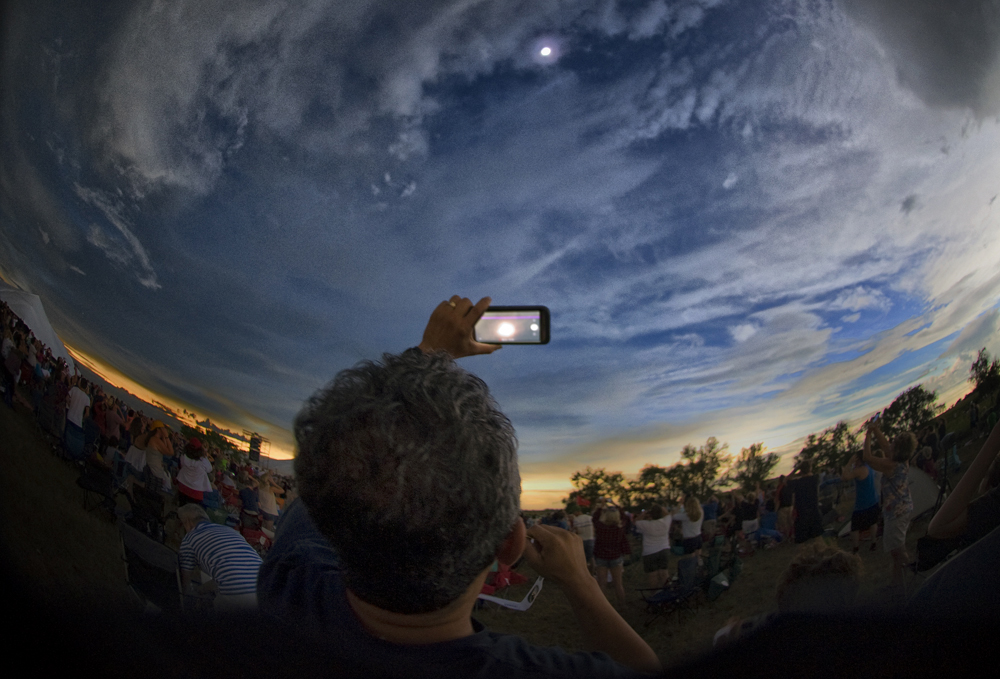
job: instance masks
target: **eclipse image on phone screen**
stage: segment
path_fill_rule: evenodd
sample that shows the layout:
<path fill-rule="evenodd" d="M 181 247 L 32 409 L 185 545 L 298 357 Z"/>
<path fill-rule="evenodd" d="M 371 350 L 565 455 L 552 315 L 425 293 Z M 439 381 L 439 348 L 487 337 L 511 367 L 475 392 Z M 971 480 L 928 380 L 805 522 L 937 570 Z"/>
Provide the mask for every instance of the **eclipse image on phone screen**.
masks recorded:
<path fill-rule="evenodd" d="M 490 306 L 475 326 L 475 338 L 477 342 L 500 344 L 546 344 L 549 340 L 549 318 L 548 309 L 542 306 L 528 307 L 496 307 Z"/>

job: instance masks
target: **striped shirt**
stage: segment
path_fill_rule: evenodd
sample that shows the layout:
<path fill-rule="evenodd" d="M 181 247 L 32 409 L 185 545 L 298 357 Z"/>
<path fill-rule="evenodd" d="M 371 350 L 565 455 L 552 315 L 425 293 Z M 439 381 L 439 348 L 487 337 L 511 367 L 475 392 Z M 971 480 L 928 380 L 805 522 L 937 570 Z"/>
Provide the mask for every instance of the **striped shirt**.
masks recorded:
<path fill-rule="evenodd" d="M 257 577 L 262 560 L 255 550 L 249 545 L 245 538 L 233 529 L 207 521 L 201 521 L 187 534 L 180 545 L 179 556 L 181 570 L 192 571 L 199 567 L 217 582 L 219 595 L 234 595 L 255 593 Z"/>

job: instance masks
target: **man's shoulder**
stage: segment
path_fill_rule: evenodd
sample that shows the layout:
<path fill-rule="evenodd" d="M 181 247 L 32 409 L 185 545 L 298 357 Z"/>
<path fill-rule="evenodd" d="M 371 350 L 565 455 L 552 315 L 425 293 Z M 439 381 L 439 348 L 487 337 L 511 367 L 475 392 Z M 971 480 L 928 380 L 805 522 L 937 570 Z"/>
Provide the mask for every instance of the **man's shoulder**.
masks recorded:
<path fill-rule="evenodd" d="M 478 670 L 467 675 L 485 679 L 492 677 L 507 679 L 510 675 L 521 677 L 640 677 L 646 676 L 622 665 L 603 652 L 570 652 L 556 646 L 551 647 L 534 645 L 520 636 L 493 632 L 482 632 L 476 635 L 482 648 L 481 657 L 473 661 L 479 664 Z"/>

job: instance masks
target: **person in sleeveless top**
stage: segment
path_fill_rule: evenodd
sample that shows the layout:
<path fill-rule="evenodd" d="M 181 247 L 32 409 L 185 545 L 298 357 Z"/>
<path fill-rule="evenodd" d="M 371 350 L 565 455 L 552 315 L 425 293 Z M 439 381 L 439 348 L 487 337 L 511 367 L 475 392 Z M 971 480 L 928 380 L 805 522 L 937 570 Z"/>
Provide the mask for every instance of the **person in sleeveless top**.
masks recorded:
<path fill-rule="evenodd" d="M 905 547 L 905 540 L 913 509 L 913 503 L 908 484 L 909 459 L 916 450 L 917 442 L 916 438 L 911 432 L 905 432 L 896 437 L 891 444 L 874 422 L 868 426 L 864 448 L 864 461 L 874 470 L 883 473 L 881 492 L 884 524 L 883 537 L 883 546 L 885 551 L 891 554 L 893 560 L 892 583 L 897 586 L 902 585 L 904 569 L 908 559 Z M 885 457 L 876 457 L 872 454 L 870 434 L 874 434 Z"/>
<path fill-rule="evenodd" d="M 845 480 L 854 480 L 855 486 L 855 501 L 851 521 L 851 536 L 853 544 L 853 553 L 858 554 L 860 547 L 860 541 L 862 533 L 871 541 L 870 551 L 875 551 L 877 536 L 877 524 L 880 512 L 879 500 L 874 481 L 874 470 L 863 461 L 863 451 L 855 456 L 851 460 L 842 470 L 841 478 Z"/>
<path fill-rule="evenodd" d="M 148 475 L 153 487 L 158 490 L 169 493 L 173 491 L 170 479 L 163 467 L 163 457 L 174 457 L 173 447 L 169 439 L 169 430 L 162 421 L 157 420 L 152 423 L 148 432 L 138 438 L 134 446 L 146 452 L 145 462 Z"/>

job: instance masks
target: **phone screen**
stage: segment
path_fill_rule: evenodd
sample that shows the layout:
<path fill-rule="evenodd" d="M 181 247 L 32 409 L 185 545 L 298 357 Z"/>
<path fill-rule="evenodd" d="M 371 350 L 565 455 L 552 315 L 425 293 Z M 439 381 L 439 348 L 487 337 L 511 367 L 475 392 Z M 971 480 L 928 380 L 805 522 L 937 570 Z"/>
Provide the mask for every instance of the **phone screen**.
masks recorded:
<path fill-rule="evenodd" d="M 489 307 L 475 326 L 475 340 L 484 343 L 509 344 L 546 344 L 549 340 L 549 316 L 547 307 Z"/>

